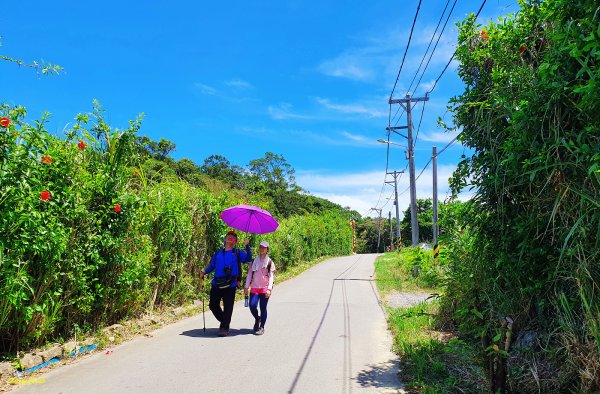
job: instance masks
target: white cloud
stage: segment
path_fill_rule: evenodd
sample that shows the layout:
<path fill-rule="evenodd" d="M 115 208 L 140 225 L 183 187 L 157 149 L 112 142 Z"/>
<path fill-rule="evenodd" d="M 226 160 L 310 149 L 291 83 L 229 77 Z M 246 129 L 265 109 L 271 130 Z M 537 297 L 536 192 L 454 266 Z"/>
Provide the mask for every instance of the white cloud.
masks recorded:
<path fill-rule="evenodd" d="M 281 103 L 277 106 L 268 106 L 267 110 L 269 114 L 272 118 L 277 120 L 290 119 L 310 119 L 311 117 L 304 115 L 299 114 L 292 111 L 293 106 L 289 103 Z"/>
<path fill-rule="evenodd" d="M 329 109 L 346 114 L 355 114 L 366 115 L 369 117 L 385 117 L 386 113 L 377 109 L 374 107 L 369 107 L 363 104 L 338 104 L 334 103 L 329 99 L 317 97 L 316 100 L 318 103 L 327 109 Z M 378 108 L 384 107 L 385 100 L 377 104 Z"/>
<path fill-rule="evenodd" d="M 353 142 L 357 142 L 361 144 L 362 145 L 367 144 L 371 144 L 372 140 L 373 139 L 362 135 L 353 134 L 345 131 L 344 131 L 340 134 L 349 140 Z"/>
<path fill-rule="evenodd" d="M 434 86 L 435 82 L 435 80 L 430 80 L 432 81 L 425 82 L 421 82 L 421 83 L 419 86 L 422 90 L 423 93 L 429 92 Z"/>
<path fill-rule="evenodd" d="M 459 133 L 436 132 L 428 132 L 426 133 L 421 133 L 418 138 L 429 142 L 441 143 L 446 144 L 453 140 Z M 438 146 L 438 149 L 444 148 L 442 146 Z M 457 142 L 458 146 L 461 144 Z"/>
<path fill-rule="evenodd" d="M 289 132 L 295 140 L 310 141 L 320 145 L 341 146 L 368 147 L 367 146 L 378 144 L 372 137 L 370 137 L 358 134 L 354 134 L 346 131 L 335 132 L 328 135 L 316 132 L 303 130 L 294 130 Z"/>
<path fill-rule="evenodd" d="M 201 83 L 197 83 L 194 85 L 202 94 L 209 95 L 217 95 L 218 93 L 217 89 L 214 88 L 210 86 Z"/>
<path fill-rule="evenodd" d="M 322 61 L 317 68 L 319 72 L 330 76 L 364 82 L 372 82 L 388 84 L 396 78 L 403 59 L 409 33 L 408 29 L 388 28 L 375 33 L 364 33 L 359 36 L 360 42 L 353 48 L 347 49 L 336 56 Z M 455 22 L 450 21 L 436 46 L 436 42 L 441 32 L 439 28 L 427 53 L 425 53 L 435 29 L 435 24 L 417 25 L 417 30 L 412 39 L 395 92 L 402 95 L 407 91 L 408 85 L 415 75 L 414 84 L 418 81 L 426 67 L 424 78 L 429 79 L 437 77 L 455 51 L 457 32 L 453 27 Z M 433 85 L 431 81 L 418 87 L 419 92 L 422 88 L 427 92 Z M 455 60 L 450 66 L 456 67 Z M 420 64 L 422 66 L 416 74 Z"/>
<path fill-rule="evenodd" d="M 365 216 L 378 216 L 371 208 L 383 208 L 382 216 L 387 217 L 390 211 L 395 218 L 395 208 L 393 204 L 394 188 L 392 176 L 385 177 L 384 171 L 372 171 L 342 174 L 299 170 L 296 174 L 296 181 L 299 186 L 308 191 L 313 195 L 332 201 L 345 207 L 347 206 Z M 397 183 L 400 216 L 401 220 L 403 213 L 410 205 L 409 176 L 408 172 L 398 177 Z M 433 190 L 431 164 L 416 181 L 417 198 L 423 199 L 432 198 Z M 456 166 L 452 165 L 443 165 L 438 167 L 438 201 L 441 202 L 449 196 L 448 180 Z M 465 193 L 460 199 L 468 199 L 473 193 Z M 393 183 L 384 184 L 386 180 Z M 388 200 L 391 196 L 392 200 Z"/>
<path fill-rule="evenodd" d="M 372 79 L 373 75 L 373 70 L 369 61 L 364 58 L 361 54 L 352 51 L 348 51 L 332 59 L 323 61 L 318 67 L 318 70 L 324 74 L 329 76 L 345 78 L 352 80 L 365 81 Z"/>
<path fill-rule="evenodd" d="M 240 79 L 231 79 L 233 80 L 226 81 L 225 84 L 227 86 L 239 89 L 250 89 L 254 88 L 254 86 L 248 82 L 245 81 Z"/>

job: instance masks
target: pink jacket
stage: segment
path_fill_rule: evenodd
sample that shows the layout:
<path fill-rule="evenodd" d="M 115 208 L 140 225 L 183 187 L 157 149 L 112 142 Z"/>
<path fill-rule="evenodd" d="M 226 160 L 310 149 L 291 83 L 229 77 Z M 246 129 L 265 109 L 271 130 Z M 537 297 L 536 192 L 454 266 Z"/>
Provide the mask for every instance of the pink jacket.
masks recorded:
<path fill-rule="evenodd" d="M 267 290 L 272 290 L 274 281 L 274 277 L 275 265 L 268 255 L 263 261 L 260 260 L 260 256 L 257 256 L 249 267 L 248 274 L 246 280 L 245 288 L 252 288 L 253 292 L 263 293 Z M 270 270 L 266 269 L 270 261 Z"/>

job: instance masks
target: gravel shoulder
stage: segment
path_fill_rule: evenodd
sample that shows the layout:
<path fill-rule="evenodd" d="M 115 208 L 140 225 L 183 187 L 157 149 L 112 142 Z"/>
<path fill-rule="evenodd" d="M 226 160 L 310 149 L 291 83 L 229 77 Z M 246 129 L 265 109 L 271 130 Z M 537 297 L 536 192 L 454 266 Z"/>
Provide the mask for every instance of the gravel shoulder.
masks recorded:
<path fill-rule="evenodd" d="M 383 296 L 385 305 L 391 308 L 405 308 L 413 306 L 426 301 L 431 295 L 427 293 L 415 292 L 403 292 L 393 291 Z"/>

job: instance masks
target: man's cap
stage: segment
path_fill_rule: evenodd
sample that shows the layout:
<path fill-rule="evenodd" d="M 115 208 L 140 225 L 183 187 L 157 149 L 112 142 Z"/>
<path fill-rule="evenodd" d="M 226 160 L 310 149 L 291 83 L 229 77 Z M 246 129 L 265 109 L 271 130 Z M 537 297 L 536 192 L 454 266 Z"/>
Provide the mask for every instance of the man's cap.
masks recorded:
<path fill-rule="evenodd" d="M 266 241 L 261 241 L 259 245 L 259 246 L 263 246 L 264 247 L 269 248 L 269 243 Z"/>
<path fill-rule="evenodd" d="M 226 235 L 226 236 L 231 235 L 235 237 L 236 239 L 238 238 L 236 232 L 234 231 L 229 231 Z"/>

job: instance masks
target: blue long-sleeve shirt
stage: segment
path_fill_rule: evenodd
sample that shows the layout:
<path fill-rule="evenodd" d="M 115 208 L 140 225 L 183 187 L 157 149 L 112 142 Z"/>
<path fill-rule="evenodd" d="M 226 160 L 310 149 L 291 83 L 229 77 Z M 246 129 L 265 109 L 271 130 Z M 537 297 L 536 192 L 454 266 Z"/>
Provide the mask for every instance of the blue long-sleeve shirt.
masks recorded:
<path fill-rule="evenodd" d="M 212 255 L 209 265 L 208 265 L 204 271 L 206 275 L 214 271 L 214 277 L 211 283 L 216 286 L 215 278 L 225 278 L 226 276 L 225 268 L 230 266 L 231 270 L 230 277 L 235 279 L 231 286 L 232 287 L 237 287 L 239 281 L 241 281 L 242 274 L 238 268 L 238 262 L 236 254 L 239 252 L 240 263 L 246 263 L 252 261 L 252 255 L 250 247 L 247 244 L 245 250 L 234 249 L 227 251 L 221 249 Z"/>

